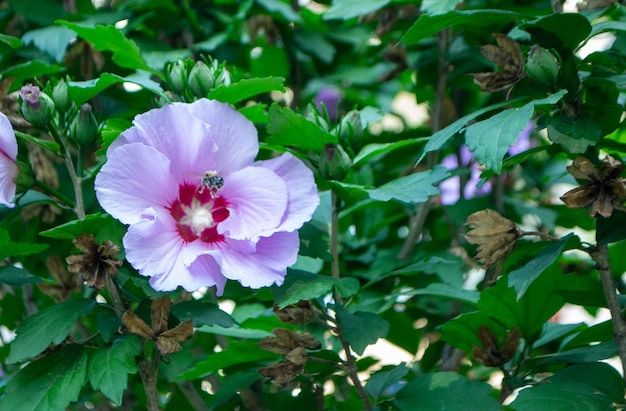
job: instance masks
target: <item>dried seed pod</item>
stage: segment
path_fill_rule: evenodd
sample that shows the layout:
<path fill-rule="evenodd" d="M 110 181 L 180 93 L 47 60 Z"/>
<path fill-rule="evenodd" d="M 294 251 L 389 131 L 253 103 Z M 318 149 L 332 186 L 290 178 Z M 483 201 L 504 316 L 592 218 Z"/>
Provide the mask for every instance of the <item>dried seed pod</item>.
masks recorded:
<path fill-rule="evenodd" d="M 473 229 L 466 234 L 466 237 L 471 244 L 476 244 L 480 247 L 478 247 L 475 259 L 487 267 L 502 263 L 506 257 L 512 252 L 520 235 L 520 231 L 512 221 L 502 216 L 494 210 L 487 209 L 472 214 L 468 217 L 467 223 Z"/>
<path fill-rule="evenodd" d="M 488 59 L 502 69 L 500 71 L 477 73 L 472 74 L 475 83 L 480 86 L 483 91 L 493 92 L 510 88 L 525 76 L 524 63 L 519 44 L 504 34 L 498 33 L 492 33 L 498 45 L 485 45 L 481 46 L 481 53 Z"/>
<path fill-rule="evenodd" d="M 115 275 L 122 264 L 122 260 L 114 257 L 120 252 L 120 248 L 109 240 L 105 240 L 100 246 L 93 235 L 84 233 L 77 237 L 72 241 L 76 248 L 83 253 L 66 257 L 69 272 L 78 274 L 86 283 L 90 287 L 101 289 L 104 287 L 106 275 Z"/>
<path fill-rule="evenodd" d="M 514 328 L 508 331 L 504 342 L 501 349 L 498 343 L 496 337 L 488 327 L 481 325 L 478 330 L 478 337 L 483 346 L 482 348 L 475 346 L 472 349 L 472 354 L 476 360 L 489 367 L 501 367 L 513 358 L 518 348 L 521 334 L 518 328 Z"/>
<path fill-rule="evenodd" d="M 621 201 L 626 197 L 626 191 L 625 180 L 621 177 L 624 167 L 623 163 L 608 154 L 602 162 L 599 170 L 589 159 L 581 156 L 577 157 L 571 165 L 567 167 L 568 172 L 577 179 L 587 183 L 565 193 L 560 199 L 570 208 L 584 208 L 589 207 L 588 213 L 593 217 L 607 217 L 611 216 L 615 208 L 626 211 Z"/>

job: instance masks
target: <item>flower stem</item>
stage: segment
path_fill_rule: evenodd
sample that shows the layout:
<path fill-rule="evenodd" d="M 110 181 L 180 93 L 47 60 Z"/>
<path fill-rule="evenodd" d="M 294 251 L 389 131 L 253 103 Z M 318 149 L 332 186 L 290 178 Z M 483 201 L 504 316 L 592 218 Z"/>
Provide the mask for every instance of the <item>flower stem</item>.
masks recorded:
<path fill-rule="evenodd" d="M 346 366 L 348 373 L 349 377 L 352 381 L 355 387 L 360 398 L 364 405 L 364 410 L 369 411 L 373 409 L 372 405 L 359 378 L 357 373 L 356 366 L 351 350 L 349 343 L 343 338 L 341 325 L 337 324 L 335 331 L 340 339 L 341 343 L 346 355 Z"/>
<path fill-rule="evenodd" d="M 338 253 L 339 245 L 339 220 L 339 208 L 338 199 L 335 192 L 331 190 L 331 216 L 330 239 L 330 252 L 332 257 L 331 270 L 331 274 L 334 279 L 340 279 L 339 251 Z M 338 304 L 343 304 L 343 298 L 335 290 L 335 299 Z"/>
<path fill-rule="evenodd" d="M 76 172 L 71 155 L 71 154 L 67 148 L 67 140 L 65 136 L 58 133 L 58 131 L 52 126 L 48 126 L 47 129 L 54 139 L 60 145 L 60 149 L 65 161 L 65 164 L 67 169 L 74 189 L 75 199 L 75 205 L 74 210 L 77 216 L 81 220 L 85 218 L 84 201 L 82 191 L 82 178 L 79 178 Z"/>
<path fill-rule="evenodd" d="M 617 297 L 618 295 L 615 282 L 610 270 L 610 265 L 608 248 L 608 244 L 598 244 L 590 254 L 592 258 L 596 263 L 596 267 L 599 273 L 607 304 L 611 315 L 614 332 L 614 338 L 617 344 L 619 357 L 624 371 L 624 378 L 626 384 L 626 322 L 622 315 L 622 307 Z"/>
<path fill-rule="evenodd" d="M 75 206 L 74 202 L 66 196 L 54 188 L 42 181 L 34 179 L 34 186 L 39 188 L 43 191 L 47 193 L 61 201 L 65 205 L 69 207 L 74 208 Z"/>
<path fill-rule="evenodd" d="M 520 233 L 520 237 L 529 236 L 537 236 L 541 238 L 553 241 L 558 241 L 561 239 L 559 238 L 551 235 L 536 231 L 531 231 L 525 232 L 527 231 L 521 231 Z"/>
<path fill-rule="evenodd" d="M 155 344 L 152 348 L 152 355 L 148 358 L 146 349 L 147 347 L 146 340 L 142 340 L 144 359 L 139 362 L 139 371 L 146 395 L 147 403 L 145 408 L 149 411 L 161 411 L 162 408 L 159 401 L 157 385 L 159 364 L 160 360 L 160 353 Z"/>

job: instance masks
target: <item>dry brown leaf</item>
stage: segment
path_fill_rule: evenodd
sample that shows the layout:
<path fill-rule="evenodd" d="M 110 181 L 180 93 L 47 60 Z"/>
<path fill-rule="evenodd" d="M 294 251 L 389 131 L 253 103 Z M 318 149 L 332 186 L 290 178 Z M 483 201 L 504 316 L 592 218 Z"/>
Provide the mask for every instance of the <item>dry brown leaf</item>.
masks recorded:
<path fill-rule="evenodd" d="M 134 313 L 129 310 L 123 314 L 122 319 L 123 324 L 127 327 L 130 332 L 138 335 L 146 339 L 153 339 L 155 336 L 155 334 L 151 327 Z"/>
<path fill-rule="evenodd" d="M 506 89 L 511 87 L 525 76 L 524 63 L 519 44 L 506 35 L 501 33 L 493 33 L 494 38 L 496 39 L 497 45 L 484 45 L 480 48 L 482 55 L 497 65 L 502 70 L 493 72 L 473 73 L 474 82 L 480 86 L 483 91 L 493 92 Z"/>
<path fill-rule="evenodd" d="M 153 301 L 151 305 L 151 322 L 152 328 L 156 334 L 160 334 L 166 331 L 168 327 L 168 321 L 171 305 L 171 300 L 169 296 L 165 296 Z"/>
<path fill-rule="evenodd" d="M 305 348 L 303 347 L 297 347 L 288 353 L 285 358 L 293 363 L 297 365 L 303 366 L 306 364 L 307 358 L 307 352 Z"/>
<path fill-rule="evenodd" d="M 589 214 L 593 217 L 607 217 L 611 216 L 615 208 L 625 211 L 622 201 L 626 196 L 625 180 L 621 177 L 624 167 L 622 162 L 612 157 L 607 155 L 602 162 L 599 169 L 587 158 L 580 156 L 575 159 L 572 165 L 567 167 L 568 172 L 578 180 L 588 182 L 565 193 L 560 199 L 570 208 L 584 208 L 589 206 Z"/>
<path fill-rule="evenodd" d="M 266 367 L 259 369 L 258 372 L 265 377 L 271 378 L 273 383 L 278 386 L 283 387 L 303 370 L 303 366 L 294 363 L 288 360 L 284 360 L 277 363 L 272 364 Z"/>
<path fill-rule="evenodd" d="M 293 304 L 286 307 L 280 310 L 277 305 L 274 305 L 274 311 L 277 316 L 281 321 L 286 323 L 305 324 L 310 322 L 313 320 L 314 316 L 313 308 L 309 300 L 300 300 L 297 304 Z"/>

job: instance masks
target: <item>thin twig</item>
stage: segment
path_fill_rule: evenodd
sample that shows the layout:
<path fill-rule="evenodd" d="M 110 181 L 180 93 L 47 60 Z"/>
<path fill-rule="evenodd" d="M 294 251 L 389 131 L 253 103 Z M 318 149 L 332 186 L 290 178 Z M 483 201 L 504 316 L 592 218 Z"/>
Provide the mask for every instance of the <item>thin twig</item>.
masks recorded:
<path fill-rule="evenodd" d="M 351 350 L 349 343 L 343 338 L 341 325 L 337 324 L 335 331 L 340 339 L 341 343 L 346 355 L 346 363 L 345 363 L 349 378 L 351 379 L 355 387 L 360 398 L 364 405 L 364 410 L 369 411 L 373 409 L 372 405 L 366 392 L 363 385 L 360 380 L 356 369 L 356 365 Z"/>
<path fill-rule="evenodd" d="M 604 293 L 611 316 L 614 332 L 614 338 L 618 348 L 619 357 L 622 365 L 625 382 L 626 385 L 626 322 L 622 315 L 622 306 L 618 299 L 618 294 L 613 276 L 610 270 L 610 265 L 608 248 L 608 244 L 598 244 L 589 254 L 596 263 L 596 267 L 599 273 Z"/>
<path fill-rule="evenodd" d="M 82 189 L 82 179 L 78 177 L 71 155 L 68 149 L 67 140 L 65 136 L 59 133 L 53 126 L 49 126 L 48 131 L 59 144 L 61 152 L 63 155 L 65 163 L 67 169 L 74 189 L 75 199 L 75 212 L 78 218 L 81 220 L 85 218 L 85 213 Z"/>
<path fill-rule="evenodd" d="M 195 386 L 189 381 L 185 381 L 181 382 L 177 382 L 179 387 L 194 410 L 199 411 L 208 411 L 209 409 L 204 400 L 200 395 L 197 390 Z"/>
<path fill-rule="evenodd" d="M 339 214 L 338 199 L 334 191 L 331 191 L 331 216 L 330 239 L 330 252 L 332 257 L 331 270 L 331 274 L 333 278 L 338 279 L 340 278 L 340 274 L 339 255 L 338 251 L 339 247 L 339 239 L 338 216 Z M 335 301 L 339 304 L 343 304 L 343 299 L 336 290 L 335 292 Z"/>
<path fill-rule="evenodd" d="M 161 411 L 162 409 L 159 399 L 157 386 L 159 362 L 160 362 L 160 354 L 155 344 L 152 348 L 152 353 L 150 357 L 148 357 L 146 349 L 147 349 L 146 339 L 142 340 L 144 359 L 139 362 L 139 371 L 146 395 L 147 402 L 146 407 L 147 411 Z"/>

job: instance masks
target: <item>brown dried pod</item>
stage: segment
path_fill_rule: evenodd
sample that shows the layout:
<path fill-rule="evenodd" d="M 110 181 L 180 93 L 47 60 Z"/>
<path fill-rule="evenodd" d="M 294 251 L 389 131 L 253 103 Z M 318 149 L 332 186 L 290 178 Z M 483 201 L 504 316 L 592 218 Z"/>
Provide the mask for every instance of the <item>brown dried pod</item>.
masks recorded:
<path fill-rule="evenodd" d="M 310 301 L 306 300 L 302 300 L 297 303 L 287 306 L 280 310 L 276 304 L 273 309 L 278 318 L 285 323 L 305 324 L 312 321 L 314 317 L 314 312 Z"/>
<path fill-rule="evenodd" d="M 89 287 L 100 289 L 104 287 L 106 275 L 112 275 L 116 274 L 122 264 L 122 260 L 114 257 L 120 252 L 120 248 L 109 240 L 105 240 L 100 246 L 94 236 L 90 234 L 83 233 L 72 241 L 76 248 L 82 252 L 82 254 L 72 255 L 66 258 L 69 272 L 78 274 Z"/>
<path fill-rule="evenodd" d="M 475 259 L 487 267 L 502 263 L 506 257 L 512 252 L 520 235 L 520 231 L 517 227 L 514 222 L 502 216 L 494 210 L 486 209 L 472 214 L 468 217 L 467 223 L 472 229 L 466 235 L 467 240 L 472 244 L 476 244 L 480 247 L 478 247 Z"/>
<path fill-rule="evenodd" d="M 570 208 L 584 208 L 589 207 L 588 213 L 593 217 L 601 216 L 606 218 L 612 215 L 614 209 L 626 210 L 621 202 L 626 196 L 625 180 L 621 177 L 624 167 L 623 163 L 608 154 L 602 162 L 599 170 L 589 159 L 581 156 L 577 157 L 571 165 L 566 168 L 577 180 L 588 182 L 565 193 L 560 199 Z"/>
<path fill-rule="evenodd" d="M 162 355 L 168 355 L 181 349 L 180 342 L 186 340 L 189 336 L 193 334 L 193 330 L 192 321 L 186 321 L 174 328 L 166 331 L 159 335 L 156 340 L 156 344 L 158 349 Z"/>
<path fill-rule="evenodd" d="M 283 387 L 300 373 L 304 369 L 303 365 L 296 364 L 288 360 L 284 360 L 277 363 L 271 364 L 258 370 L 259 373 L 265 377 L 268 377 L 272 379 L 272 383 L 280 387 Z"/>
<path fill-rule="evenodd" d="M 525 77 L 524 63 L 519 44 L 506 35 L 499 33 L 493 33 L 494 38 L 496 39 L 497 45 L 485 45 L 481 46 L 481 53 L 488 59 L 500 67 L 500 71 L 477 73 L 472 74 L 475 83 L 480 86 L 483 91 L 493 92 L 506 89 L 511 87 L 520 80 Z"/>
<path fill-rule="evenodd" d="M 491 329 L 481 325 L 478 330 L 478 337 L 483 346 L 482 348 L 475 346 L 472 349 L 472 354 L 476 360 L 489 367 L 501 367 L 513 358 L 518 348 L 521 334 L 518 328 L 514 328 L 508 331 L 504 342 L 502 348 L 500 348 L 496 338 Z"/>

